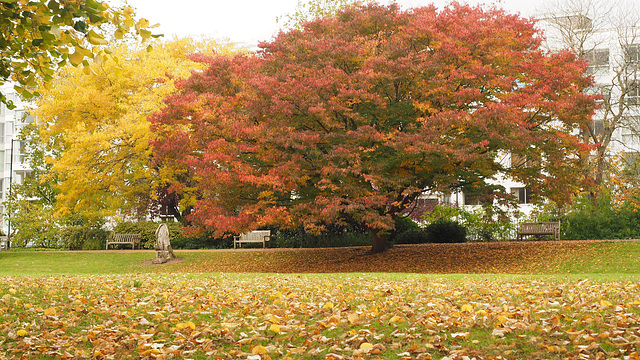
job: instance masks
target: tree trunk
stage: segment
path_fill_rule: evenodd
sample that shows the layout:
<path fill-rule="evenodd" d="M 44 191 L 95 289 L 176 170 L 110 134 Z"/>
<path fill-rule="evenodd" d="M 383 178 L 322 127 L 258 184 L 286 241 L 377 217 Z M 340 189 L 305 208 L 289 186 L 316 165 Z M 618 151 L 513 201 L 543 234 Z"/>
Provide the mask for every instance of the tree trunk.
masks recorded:
<path fill-rule="evenodd" d="M 371 234 L 372 244 L 371 253 L 380 253 L 385 251 L 391 248 L 392 244 L 388 242 L 388 234 L 378 229 L 371 229 Z"/>
<path fill-rule="evenodd" d="M 606 163 L 606 150 L 608 147 L 604 146 L 598 147 L 597 153 L 596 166 L 595 173 L 593 181 L 594 182 L 592 190 L 590 192 L 592 205 L 594 209 L 598 209 L 599 205 L 601 186 L 604 180 L 605 174 L 607 170 Z"/>

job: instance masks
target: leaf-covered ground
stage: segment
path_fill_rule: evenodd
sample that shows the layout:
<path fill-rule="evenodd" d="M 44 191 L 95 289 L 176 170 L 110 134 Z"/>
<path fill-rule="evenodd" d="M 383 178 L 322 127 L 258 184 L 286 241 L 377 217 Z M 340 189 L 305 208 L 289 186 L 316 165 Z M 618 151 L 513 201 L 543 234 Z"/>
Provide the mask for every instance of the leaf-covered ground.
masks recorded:
<path fill-rule="evenodd" d="M 4 277 L 0 285 L 0 345 L 5 358 L 114 358 L 325 359 L 464 359 L 468 358 L 541 359 L 590 359 L 621 358 L 637 359 L 640 345 L 640 283 L 627 281 L 605 282 L 532 279 L 507 281 L 498 279 L 439 279 L 421 275 L 392 276 L 382 275 L 208 275 L 139 275 L 133 276 L 116 275 L 27 278 Z"/>
<path fill-rule="evenodd" d="M 640 359 L 640 282 L 638 278 L 640 242 L 503 243 L 397 247 L 386 254 L 368 255 L 365 248 L 302 250 L 298 251 L 258 250 L 198 252 L 177 252 L 182 262 L 155 267 L 142 264 L 154 252 L 0 253 L 3 268 L 18 267 L 27 274 L 48 264 L 57 275 L 3 275 L 0 279 L 0 359 L 70 359 L 74 358 L 127 359 L 349 359 Z M 128 271 L 117 274 L 61 275 L 75 269 L 68 262 L 103 266 L 116 257 L 121 258 L 116 267 Z M 415 272 L 458 273 L 454 275 L 419 274 Z M 498 275 L 494 273 L 529 273 L 525 275 Z M 300 274 L 309 270 L 328 274 Z"/>
<path fill-rule="evenodd" d="M 387 252 L 379 254 L 369 254 L 366 247 L 315 249 L 261 249 L 241 251 L 187 252 L 177 252 L 185 261 L 170 268 L 174 272 L 252 272 L 285 273 L 384 272 L 447 274 L 458 273 L 466 274 L 477 273 L 520 274 L 613 273 L 640 274 L 640 241 L 612 241 L 608 242 L 592 241 L 524 241 L 518 242 L 412 245 L 396 246 Z"/>

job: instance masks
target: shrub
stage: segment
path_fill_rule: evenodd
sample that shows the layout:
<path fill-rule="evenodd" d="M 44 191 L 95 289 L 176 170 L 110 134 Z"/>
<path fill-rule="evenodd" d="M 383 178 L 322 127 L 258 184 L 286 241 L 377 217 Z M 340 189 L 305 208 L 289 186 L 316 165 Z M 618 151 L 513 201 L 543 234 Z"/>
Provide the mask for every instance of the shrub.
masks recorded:
<path fill-rule="evenodd" d="M 328 226 L 327 231 L 320 234 L 313 234 L 306 232 L 303 228 L 291 229 L 272 229 L 272 233 L 270 246 L 281 248 L 306 248 L 329 247 L 337 247 L 360 246 L 371 245 L 370 233 L 366 230 L 353 227 Z"/>
<path fill-rule="evenodd" d="M 561 239 L 617 239 L 640 238 L 640 214 L 632 203 L 627 202 L 621 203 L 616 203 L 609 191 L 602 191 L 598 200 L 597 207 L 592 201 L 587 194 L 577 197 L 566 215 L 553 218 L 545 218 L 544 220 L 561 220 Z"/>
<path fill-rule="evenodd" d="M 449 220 L 439 220 L 432 223 L 425 228 L 426 238 L 429 243 L 462 243 L 466 242 L 466 237 L 467 233 L 466 228 L 457 222 Z"/>
<path fill-rule="evenodd" d="M 420 244 L 429 242 L 426 231 L 420 228 L 415 229 L 410 229 L 398 234 L 394 238 L 394 242 L 398 244 Z"/>
<path fill-rule="evenodd" d="M 461 207 L 446 205 L 437 205 L 432 211 L 423 215 L 424 222 L 432 223 L 444 220 L 456 222 L 464 226 L 467 231 L 467 238 L 471 241 L 485 241 L 506 240 L 515 238 L 516 234 L 517 222 L 512 221 L 523 217 L 523 214 L 517 210 L 504 210 L 496 206 L 471 209 Z"/>
<path fill-rule="evenodd" d="M 171 244 L 174 249 L 227 249 L 233 247 L 233 236 L 230 234 L 226 234 L 222 237 L 214 237 L 212 232 L 208 231 L 203 234 L 198 236 L 183 236 L 177 239 L 175 243 L 172 240 Z"/>
<path fill-rule="evenodd" d="M 227 234 L 221 238 L 213 236 L 213 232 L 209 231 L 201 235 L 195 236 L 185 236 L 182 224 L 177 222 L 164 223 L 168 226 L 170 237 L 170 243 L 173 249 L 220 249 L 233 247 L 233 236 Z M 155 233 L 160 223 L 150 222 L 139 222 L 135 223 L 129 222 L 118 224 L 114 229 L 114 233 L 137 233 L 141 234 L 141 248 L 149 249 L 153 249 L 157 240 Z"/>
<path fill-rule="evenodd" d="M 105 230 L 97 228 L 93 228 L 85 226 L 67 226 L 61 233 L 61 238 L 63 247 L 70 250 L 97 250 L 104 249 L 106 245 L 106 241 L 109 235 L 109 232 Z"/>
<path fill-rule="evenodd" d="M 420 237 L 420 232 L 422 232 L 422 228 L 414 221 L 410 217 L 406 216 L 395 216 L 395 229 L 391 233 L 389 237 L 389 241 L 395 243 L 402 244 L 419 243 L 423 242 L 416 239 L 417 240 L 409 240 L 416 236 Z M 407 241 L 419 241 L 417 242 L 405 242 Z"/>
<path fill-rule="evenodd" d="M 157 240 L 155 233 L 160 223 L 150 222 L 126 222 L 117 224 L 113 231 L 114 233 L 125 234 L 141 234 L 141 238 L 140 247 L 144 249 L 153 249 Z M 170 241 L 172 248 L 179 248 L 173 245 L 175 244 L 180 244 L 183 239 L 183 232 L 181 223 L 174 222 L 172 223 L 165 223 L 169 229 Z"/>
<path fill-rule="evenodd" d="M 629 209 L 623 208 L 612 212 L 601 210 L 591 213 L 578 213 L 565 216 L 561 220 L 561 239 L 617 239 L 640 238 L 640 218 L 638 214 Z"/>

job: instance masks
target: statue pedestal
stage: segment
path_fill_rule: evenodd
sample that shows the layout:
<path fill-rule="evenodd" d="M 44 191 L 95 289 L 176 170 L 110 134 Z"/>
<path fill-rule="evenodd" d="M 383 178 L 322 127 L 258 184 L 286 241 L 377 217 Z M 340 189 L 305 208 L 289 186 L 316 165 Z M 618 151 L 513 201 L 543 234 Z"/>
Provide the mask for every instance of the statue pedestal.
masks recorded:
<path fill-rule="evenodd" d="M 173 253 L 172 249 L 170 247 L 166 250 L 156 250 L 156 254 L 157 254 L 156 258 L 152 260 L 153 265 L 154 264 L 161 264 L 165 263 L 170 260 L 176 258 L 176 257 Z"/>
<path fill-rule="evenodd" d="M 170 238 L 168 228 L 166 224 L 160 224 L 157 229 L 155 233 L 157 237 L 157 241 L 155 246 L 156 254 L 157 254 L 156 258 L 152 260 L 152 264 L 162 264 L 177 257 L 173 253 L 170 243 Z"/>

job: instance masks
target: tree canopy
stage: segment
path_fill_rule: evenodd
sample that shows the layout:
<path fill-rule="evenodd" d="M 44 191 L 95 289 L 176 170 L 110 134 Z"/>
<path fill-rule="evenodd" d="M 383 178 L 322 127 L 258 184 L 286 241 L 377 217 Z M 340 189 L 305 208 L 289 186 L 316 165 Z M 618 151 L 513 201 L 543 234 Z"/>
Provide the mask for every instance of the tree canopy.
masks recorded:
<path fill-rule="evenodd" d="M 200 51 L 210 53 L 215 49 L 225 51 L 225 47 L 209 40 L 197 41 L 193 39 L 175 39 L 155 44 L 153 51 L 148 52 L 144 44 L 135 49 L 128 43 L 113 48 L 114 57 L 103 62 L 90 64 L 90 75 L 85 75 L 82 68 L 67 66 L 58 72 L 50 86 L 40 89 L 42 96 L 38 98 L 32 113 L 38 120 L 40 136 L 39 145 L 47 150 L 47 162 L 51 164 L 49 175 L 57 192 L 55 207 L 56 213 L 60 218 L 72 214 L 80 215 L 89 220 L 97 221 L 106 216 L 128 216 L 135 219 L 146 216 L 157 201 L 157 188 L 164 182 L 150 163 L 151 151 L 149 144 L 152 135 L 149 129 L 148 116 L 160 107 L 164 98 L 175 91 L 174 81 L 186 77 L 203 66 L 188 59 L 188 55 Z M 118 58 L 127 60 L 117 62 Z"/>
<path fill-rule="evenodd" d="M 112 52 L 106 46 L 111 33 L 117 40 L 129 33 L 134 33 L 144 40 L 154 36 L 149 29 L 149 21 L 145 19 L 135 19 L 133 9 L 127 6 L 121 9 L 112 9 L 106 3 L 94 0 L 60 1 L 34 0 L 29 1 L 15 0 L 2 0 L 0 4 L 0 85 L 8 81 L 13 82 L 18 93 L 26 99 L 30 99 L 34 96 L 33 89 L 40 79 L 46 83 L 52 80 L 56 69 L 68 63 L 75 66 L 82 65 L 89 71 L 89 58 L 100 62 Z M 12 102 L 8 100 L 4 94 L 0 93 L 0 102 L 12 107 Z"/>
<path fill-rule="evenodd" d="M 262 51 L 256 56 L 194 57 L 207 67 L 179 84 L 180 91 L 167 99 L 165 109 L 151 118 L 158 138 L 154 143 L 156 161 L 167 166 L 181 166 L 186 177 L 172 189 L 183 194 L 194 207 L 189 219 L 193 225 L 221 232 L 237 232 L 269 225 L 292 226 L 304 225 L 308 231 L 322 231 L 327 224 L 358 223 L 371 228 L 373 251 L 384 251 L 388 246 L 385 234 L 394 227 L 394 217 L 426 190 L 448 191 L 461 187 L 488 187 L 487 180 L 505 174 L 536 188 L 545 195 L 563 196 L 572 191 L 572 171 L 580 141 L 570 133 L 587 123 L 593 108 L 593 100 L 581 91 L 591 83 L 583 74 L 587 65 L 568 51 L 550 53 L 540 50 L 541 41 L 532 21 L 497 10 L 453 4 L 440 11 L 431 6 L 401 11 L 396 5 L 361 5 L 340 10 L 336 15 L 304 23 L 302 29 L 280 33 L 273 41 L 260 44 Z M 536 168 L 511 168 L 500 160 L 508 151 L 536 161 Z"/>

